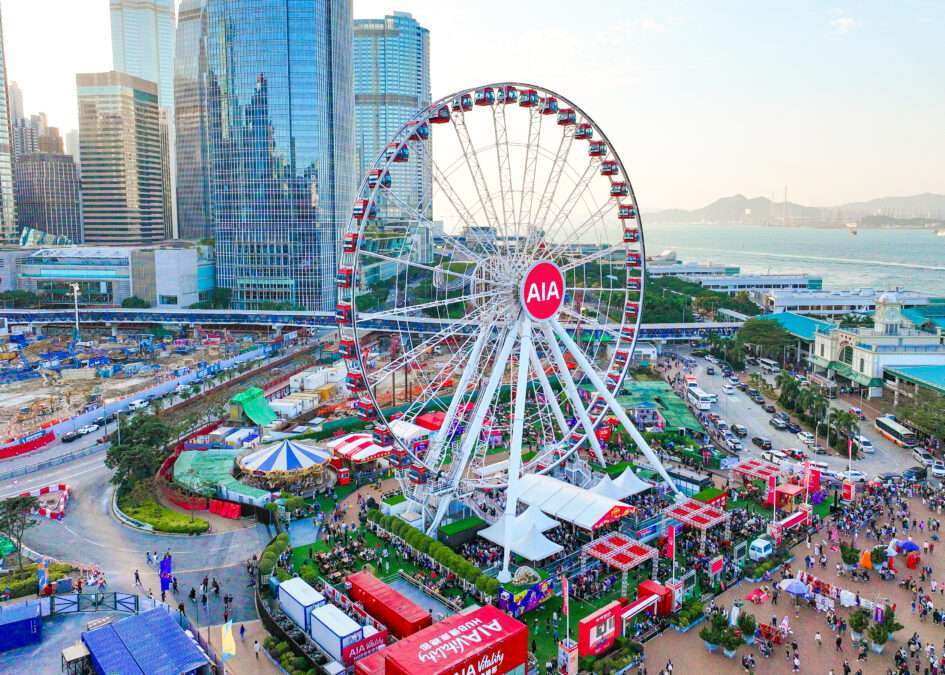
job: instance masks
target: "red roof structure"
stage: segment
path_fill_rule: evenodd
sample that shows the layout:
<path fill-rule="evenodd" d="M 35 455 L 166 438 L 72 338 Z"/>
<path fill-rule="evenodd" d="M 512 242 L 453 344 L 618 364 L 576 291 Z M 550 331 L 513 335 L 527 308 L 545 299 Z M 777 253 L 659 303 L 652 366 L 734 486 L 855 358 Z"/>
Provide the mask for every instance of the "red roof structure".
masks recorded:
<path fill-rule="evenodd" d="M 594 558 L 622 572 L 622 595 L 626 596 L 627 572 L 632 569 L 648 561 L 652 561 L 653 567 L 653 576 L 655 577 L 659 553 L 657 549 L 619 533 L 612 533 L 598 538 L 585 545 L 582 549 L 582 556 Z"/>
<path fill-rule="evenodd" d="M 724 524 L 726 529 L 726 539 L 730 538 L 729 526 L 730 522 L 730 514 L 713 505 L 692 499 L 688 499 L 684 502 L 672 505 L 662 511 L 662 515 L 676 520 L 686 525 L 701 530 L 701 546 L 704 550 L 707 531 L 713 527 Z"/>
<path fill-rule="evenodd" d="M 731 469 L 735 474 L 739 474 L 748 479 L 753 479 L 762 480 L 767 484 L 772 476 L 776 479 L 780 476 L 780 469 L 774 464 L 762 460 L 754 459 L 750 459 L 741 462 Z"/>

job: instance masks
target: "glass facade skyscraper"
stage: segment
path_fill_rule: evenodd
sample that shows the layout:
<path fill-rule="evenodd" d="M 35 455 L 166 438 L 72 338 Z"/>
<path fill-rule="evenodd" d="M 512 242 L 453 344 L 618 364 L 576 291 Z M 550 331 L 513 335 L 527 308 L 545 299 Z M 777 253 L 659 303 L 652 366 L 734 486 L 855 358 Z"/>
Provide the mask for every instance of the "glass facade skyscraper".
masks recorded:
<path fill-rule="evenodd" d="M 11 139 L 10 108 L 8 97 L 6 64 L 3 37 L 2 17 L 0 17 L 0 243 L 16 243 L 18 233 L 15 218 L 13 151 Z"/>
<path fill-rule="evenodd" d="M 431 102 L 429 32 L 408 13 L 396 12 L 381 19 L 359 19 L 354 22 L 354 88 L 355 96 L 357 171 L 359 179 L 363 179 L 385 147 L 404 124 Z M 430 216 L 431 174 L 430 164 L 413 162 L 408 166 L 391 166 L 392 192 L 410 207 Z M 381 204 L 381 216 L 388 215 L 401 209 Z"/>
<path fill-rule="evenodd" d="M 73 243 L 83 242 L 81 214 L 79 180 L 75 163 L 70 155 L 62 154 L 61 149 L 59 154 L 41 152 L 18 157 L 15 164 L 15 188 L 18 226 L 21 231 L 26 228 L 32 228 L 51 235 L 67 237 Z"/>
<path fill-rule="evenodd" d="M 286 303 L 312 310 L 330 310 L 334 307 L 336 262 L 340 233 L 349 216 L 354 193 L 354 131 L 351 59 L 352 43 L 352 0 L 207 0 L 208 46 L 207 104 L 212 218 L 216 243 L 217 285 L 231 290 L 234 307 L 251 309 Z"/>
<path fill-rule="evenodd" d="M 178 13 L 174 80 L 177 190 L 176 189 L 178 233 L 181 239 L 213 238 L 210 210 L 209 163 L 207 139 L 206 94 L 207 54 L 207 0 L 183 0 Z"/>
<path fill-rule="evenodd" d="M 165 238 L 165 159 L 163 151 L 156 84 L 122 73 L 112 71 L 104 73 L 77 74 L 82 178 L 81 188 L 85 241 L 91 243 L 130 244 L 156 242 Z"/>

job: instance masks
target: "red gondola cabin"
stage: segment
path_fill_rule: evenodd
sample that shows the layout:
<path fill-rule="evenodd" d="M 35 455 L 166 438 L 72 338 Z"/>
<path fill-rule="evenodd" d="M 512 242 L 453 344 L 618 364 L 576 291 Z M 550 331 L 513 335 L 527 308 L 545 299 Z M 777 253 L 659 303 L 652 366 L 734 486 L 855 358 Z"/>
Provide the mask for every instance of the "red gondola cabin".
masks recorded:
<path fill-rule="evenodd" d="M 638 277 L 633 277 L 627 276 L 626 287 L 628 290 L 640 292 L 641 288 L 641 279 Z"/>
<path fill-rule="evenodd" d="M 629 187 L 627 183 L 622 181 L 612 182 L 610 188 L 610 197 L 626 197 L 629 193 Z"/>
<path fill-rule="evenodd" d="M 624 243 L 636 243 L 639 241 L 640 235 L 638 228 L 628 228 L 624 230 L 624 234 L 623 239 Z"/>
<path fill-rule="evenodd" d="M 607 155 L 607 144 L 603 141 L 597 140 L 593 140 L 589 143 L 588 150 L 588 155 L 592 157 L 601 157 Z"/>
<path fill-rule="evenodd" d="M 355 202 L 352 213 L 354 218 L 359 221 L 366 219 L 369 221 L 377 219 L 377 206 L 366 199 L 362 199 Z"/>
<path fill-rule="evenodd" d="M 465 112 L 472 110 L 473 104 L 471 94 L 465 93 L 458 96 L 453 97 L 451 105 L 451 111 L 456 112 L 462 111 Z"/>
<path fill-rule="evenodd" d="M 405 449 L 398 447 L 393 450 L 391 457 L 391 461 L 396 469 L 404 469 L 410 466 L 410 457 Z"/>
<path fill-rule="evenodd" d="M 490 87 L 476 89 L 474 96 L 474 103 L 478 106 L 485 106 L 492 105 L 495 101 L 495 91 Z"/>
<path fill-rule="evenodd" d="M 506 85 L 497 90 L 496 93 L 497 101 L 501 104 L 514 104 L 518 99 L 518 91 L 514 86 Z"/>
<path fill-rule="evenodd" d="M 411 464 L 409 471 L 409 480 L 415 484 L 424 484 L 428 481 L 429 470 L 428 468 L 417 464 Z"/>
<path fill-rule="evenodd" d="M 377 419 L 377 413 L 375 407 L 370 401 L 359 399 L 356 404 L 357 414 L 358 419 L 365 421 L 373 421 Z"/>
<path fill-rule="evenodd" d="M 395 163 L 399 163 L 406 162 L 409 158 L 409 149 L 407 145 L 394 142 L 387 145 L 385 151 L 385 159 L 391 160 Z"/>
<path fill-rule="evenodd" d="M 629 357 L 629 353 L 624 350 L 616 350 L 614 356 L 614 363 L 622 366 L 622 365 L 626 364 Z"/>
<path fill-rule="evenodd" d="M 600 174 L 603 176 L 611 176 L 619 174 L 619 167 L 616 161 L 612 160 L 606 160 L 601 163 L 600 168 Z"/>
<path fill-rule="evenodd" d="M 625 308 L 624 316 L 628 319 L 634 319 L 638 316 L 639 310 L 639 302 L 627 302 Z"/>
<path fill-rule="evenodd" d="M 634 251 L 631 251 L 626 253 L 626 268 L 638 268 L 641 263 L 641 257 L 639 253 Z"/>
<path fill-rule="evenodd" d="M 356 251 L 358 239 L 358 233 L 349 233 L 345 235 L 343 242 L 343 253 L 353 253 Z"/>
<path fill-rule="evenodd" d="M 429 125 L 425 122 L 413 121 L 408 124 L 409 129 L 408 134 L 408 141 L 426 141 L 429 137 Z"/>
<path fill-rule="evenodd" d="M 347 386 L 354 392 L 360 392 L 365 390 L 365 381 L 364 374 L 358 371 L 349 371 L 346 376 L 345 381 Z"/>
<path fill-rule="evenodd" d="M 540 100 L 540 105 L 539 110 L 542 115 L 550 115 L 557 114 L 559 110 L 558 100 L 554 97 L 549 96 Z"/>
<path fill-rule="evenodd" d="M 441 124 L 449 122 L 451 118 L 449 106 L 445 105 L 441 105 L 433 112 L 431 114 L 428 121 L 433 124 Z"/>
<path fill-rule="evenodd" d="M 353 284 L 354 274 L 353 270 L 350 268 L 340 268 L 336 275 L 336 284 L 338 288 L 351 288 Z"/>
<path fill-rule="evenodd" d="M 576 124 L 576 112 L 571 108 L 562 108 L 558 110 L 557 123 L 560 126 L 570 126 Z"/>
<path fill-rule="evenodd" d="M 578 124 L 576 128 L 574 137 L 577 139 L 589 140 L 593 138 L 593 128 L 591 124 L 584 122 L 585 123 Z"/>
<path fill-rule="evenodd" d="M 394 444 L 392 433 L 385 427 L 375 427 L 372 433 L 373 439 L 376 444 L 384 447 L 391 446 Z"/>
<path fill-rule="evenodd" d="M 618 219 L 625 220 L 635 219 L 637 215 L 637 212 L 634 205 L 630 204 L 621 204 L 618 208 Z"/>
<path fill-rule="evenodd" d="M 350 303 L 341 302 L 336 305 L 335 317 L 338 324 L 346 326 L 350 326 L 352 322 L 352 309 Z"/>
<path fill-rule="evenodd" d="M 390 188 L 392 181 L 389 172 L 382 169 L 372 169 L 368 175 L 368 187 L 373 189 L 379 185 L 384 188 Z"/>
<path fill-rule="evenodd" d="M 621 338 L 632 341 L 635 338 L 636 330 L 635 326 L 624 326 L 621 331 Z"/>
<path fill-rule="evenodd" d="M 339 352 L 343 358 L 349 359 L 355 357 L 357 353 L 357 348 L 354 340 L 342 338 L 339 342 Z"/>
<path fill-rule="evenodd" d="M 521 90 L 519 94 L 519 103 L 520 107 L 530 108 L 539 105 L 540 98 L 536 90 L 532 89 L 528 89 L 526 90 Z"/>

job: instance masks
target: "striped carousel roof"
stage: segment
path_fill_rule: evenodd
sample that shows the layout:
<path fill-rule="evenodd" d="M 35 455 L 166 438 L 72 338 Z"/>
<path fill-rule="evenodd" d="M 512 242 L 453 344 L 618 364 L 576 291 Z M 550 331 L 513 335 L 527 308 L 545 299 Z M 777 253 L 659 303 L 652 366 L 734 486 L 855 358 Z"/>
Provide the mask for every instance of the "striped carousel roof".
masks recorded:
<path fill-rule="evenodd" d="M 260 449 L 242 458 L 239 462 L 242 470 L 256 472 L 283 472 L 304 471 L 312 467 L 324 464 L 329 461 L 329 455 L 323 451 L 316 448 L 301 445 L 290 440 L 286 440 L 276 445 Z"/>

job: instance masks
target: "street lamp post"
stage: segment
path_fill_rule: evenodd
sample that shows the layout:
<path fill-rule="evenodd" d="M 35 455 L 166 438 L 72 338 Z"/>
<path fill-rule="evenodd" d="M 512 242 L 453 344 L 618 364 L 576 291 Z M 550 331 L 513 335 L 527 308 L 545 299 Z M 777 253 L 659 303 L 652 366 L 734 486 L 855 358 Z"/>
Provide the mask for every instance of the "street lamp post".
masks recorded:
<path fill-rule="evenodd" d="M 75 323 L 74 332 L 74 341 L 78 343 L 80 333 L 78 307 L 78 302 L 80 290 L 78 283 L 70 284 L 74 301 L 74 319 Z"/>

